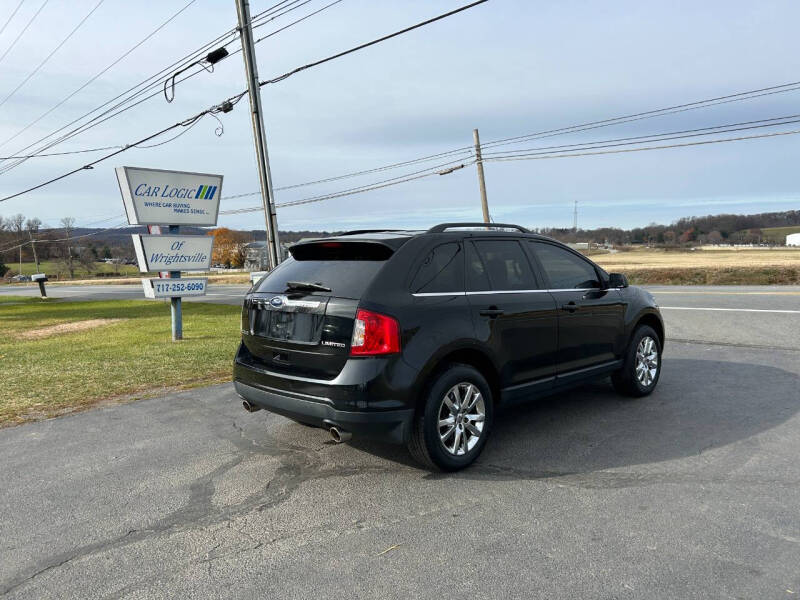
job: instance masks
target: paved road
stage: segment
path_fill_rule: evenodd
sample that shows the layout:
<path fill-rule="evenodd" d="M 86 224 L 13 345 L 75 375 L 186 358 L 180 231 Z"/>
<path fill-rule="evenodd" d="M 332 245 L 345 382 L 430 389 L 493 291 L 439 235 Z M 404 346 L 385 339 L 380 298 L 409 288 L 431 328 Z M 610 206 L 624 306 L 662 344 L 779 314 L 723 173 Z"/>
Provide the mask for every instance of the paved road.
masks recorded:
<path fill-rule="evenodd" d="M 12 598 L 317 598 L 442 598 L 467 597 L 548 598 L 793 598 L 800 594 L 800 340 L 800 315 L 740 310 L 798 310 L 800 289 L 698 289 L 654 288 L 672 336 L 688 339 L 667 344 L 662 380 L 651 398 L 633 401 L 619 398 L 605 381 L 534 404 L 499 412 L 492 441 L 475 467 L 456 475 L 433 475 L 417 468 L 404 449 L 357 440 L 334 446 L 324 433 L 263 412 L 246 414 L 228 384 L 112 407 L 0 431 L 0 595 Z M 721 318 L 738 318 L 732 333 Z M 683 308 L 737 308 L 733 311 L 687 310 Z"/>

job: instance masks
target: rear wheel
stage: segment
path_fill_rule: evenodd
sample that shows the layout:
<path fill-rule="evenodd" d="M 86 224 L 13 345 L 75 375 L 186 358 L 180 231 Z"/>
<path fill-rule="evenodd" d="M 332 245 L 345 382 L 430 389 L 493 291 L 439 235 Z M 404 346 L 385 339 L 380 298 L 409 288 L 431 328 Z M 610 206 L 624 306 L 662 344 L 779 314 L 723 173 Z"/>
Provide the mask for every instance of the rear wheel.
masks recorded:
<path fill-rule="evenodd" d="M 413 457 L 428 468 L 446 471 L 455 471 L 466 467 L 474 461 L 482 451 L 490 432 L 493 418 L 493 399 L 487 382 L 480 372 L 468 365 L 454 364 L 439 374 L 428 387 L 425 401 L 416 414 L 408 447 Z"/>
<path fill-rule="evenodd" d="M 640 397 L 648 395 L 655 389 L 661 370 L 661 346 L 658 335 L 652 328 L 646 325 L 642 325 L 635 330 L 625 354 L 623 367 L 612 375 L 612 382 L 615 388 L 619 393 L 633 397 Z"/>

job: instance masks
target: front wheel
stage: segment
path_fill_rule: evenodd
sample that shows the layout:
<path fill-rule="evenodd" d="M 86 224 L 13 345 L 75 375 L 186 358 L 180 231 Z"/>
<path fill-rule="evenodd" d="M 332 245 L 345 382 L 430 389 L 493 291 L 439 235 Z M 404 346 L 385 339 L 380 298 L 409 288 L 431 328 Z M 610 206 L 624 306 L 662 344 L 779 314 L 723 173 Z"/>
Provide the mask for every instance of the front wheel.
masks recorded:
<path fill-rule="evenodd" d="M 428 468 L 436 470 L 455 471 L 467 467 L 478 457 L 486 443 L 493 422 L 493 398 L 488 384 L 480 372 L 468 365 L 455 364 L 439 374 L 428 388 L 425 401 L 416 414 L 408 447 L 413 457 Z"/>
<path fill-rule="evenodd" d="M 648 395 L 654 390 L 660 376 L 661 368 L 661 347 L 658 336 L 652 328 L 645 324 L 636 329 L 625 354 L 623 367 L 612 375 L 612 382 L 616 390 L 621 394 L 633 397 L 640 397 Z"/>

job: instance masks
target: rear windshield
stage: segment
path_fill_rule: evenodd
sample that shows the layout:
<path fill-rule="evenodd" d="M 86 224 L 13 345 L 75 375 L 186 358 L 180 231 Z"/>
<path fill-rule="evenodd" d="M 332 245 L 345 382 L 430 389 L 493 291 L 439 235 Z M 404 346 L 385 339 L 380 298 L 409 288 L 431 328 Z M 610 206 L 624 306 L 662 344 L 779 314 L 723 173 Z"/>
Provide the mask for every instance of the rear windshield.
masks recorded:
<path fill-rule="evenodd" d="M 315 244 L 303 244 L 290 249 L 292 256 L 260 282 L 255 292 L 283 293 L 287 291 L 287 282 L 303 282 L 319 284 L 331 289 L 331 292 L 314 292 L 318 294 L 347 298 L 359 299 L 378 272 L 392 253 L 391 249 L 381 244 L 349 242 L 351 243 L 328 242 Z"/>

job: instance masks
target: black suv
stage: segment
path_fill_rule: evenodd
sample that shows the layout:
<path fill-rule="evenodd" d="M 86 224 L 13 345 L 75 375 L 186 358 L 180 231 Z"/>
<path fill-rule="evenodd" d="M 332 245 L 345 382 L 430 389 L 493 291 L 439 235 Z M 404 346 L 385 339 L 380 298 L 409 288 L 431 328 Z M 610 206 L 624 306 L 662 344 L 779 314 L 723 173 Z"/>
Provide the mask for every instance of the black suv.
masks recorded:
<path fill-rule="evenodd" d="M 480 454 L 491 431 L 494 411 L 498 404 L 552 393 L 593 378 L 610 375 L 617 391 L 633 397 L 652 393 L 659 378 L 665 329 L 657 306 L 648 292 L 629 286 L 624 275 L 609 274 L 581 254 L 560 243 L 514 225 L 453 223 L 439 225 L 427 231 L 360 231 L 294 244 L 290 258 L 254 285 L 243 302 L 242 341 L 234 362 L 234 384 L 248 411 L 266 409 L 302 423 L 328 429 L 337 442 L 362 434 L 407 445 L 415 458 L 430 468 L 455 471 L 468 465 Z"/>

